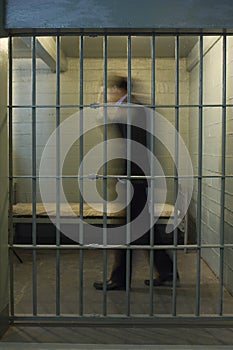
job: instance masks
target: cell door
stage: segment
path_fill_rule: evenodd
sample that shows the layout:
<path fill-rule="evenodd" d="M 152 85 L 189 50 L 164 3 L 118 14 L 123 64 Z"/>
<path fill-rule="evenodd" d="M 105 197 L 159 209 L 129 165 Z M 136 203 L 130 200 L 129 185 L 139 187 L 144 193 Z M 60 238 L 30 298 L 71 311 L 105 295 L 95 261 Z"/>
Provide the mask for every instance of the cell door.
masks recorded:
<path fill-rule="evenodd" d="M 171 33 L 137 33 L 132 34 L 62 34 L 51 36 L 9 37 L 9 134 L 10 234 L 9 238 L 11 315 L 12 321 L 73 321 L 79 323 L 106 323 L 145 324 L 213 322 L 232 321 L 233 264 L 232 219 L 232 144 L 233 126 L 231 89 L 233 41 L 231 35 L 215 35 Z M 120 281 L 109 290 L 113 270 L 121 261 Z M 133 196 L 138 196 L 135 208 L 130 204 Z M 120 79 L 125 85 L 110 81 L 112 77 Z M 131 213 L 138 208 L 139 213 L 134 218 Z M 121 94 L 110 99 L 120 88 Z M 93 283 L 100 280 L 99 288 Z"/>

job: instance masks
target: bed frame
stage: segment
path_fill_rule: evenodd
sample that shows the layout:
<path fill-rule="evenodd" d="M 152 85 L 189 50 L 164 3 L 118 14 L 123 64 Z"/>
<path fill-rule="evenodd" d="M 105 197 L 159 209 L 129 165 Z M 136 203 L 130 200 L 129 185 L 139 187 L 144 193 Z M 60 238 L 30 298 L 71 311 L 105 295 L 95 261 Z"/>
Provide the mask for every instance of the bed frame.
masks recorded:
<path fill-rule="evenodd" d="M 32 229 L 33 217 L 37 225 L 36 234 L 37 244 L 54 244 L 56 237 L 56 228 L 52 223 L 50 218 L 56 218 L 56 203 L 47 203 L 46 207 L 41 203 L 36 203 L 36 215 L 33 215 L 32 203 L 18 203 L 13 205 L 12 215 L 14 232 L 14 244 L 32 244 Z M 156 203 L 154 206 L 154 215 L 157 219 L 156 226 L 160 234 L 164 235 L 164 242 L 167 243 L 172 240 L 173 234 L 165 234 L 165 225 L 167 225 L 169 218 L 174 218 L 174 206 L 171 204 L 164 204 Z M 76 224 L 80 222 L 80 207 L 79 203 L 68 203 L 70 204 L 61 203 L 59 219 L 61 224 Z M 83 218 L 84 223 L 101 226 L 103 225 L 103 216 L 102 211 L 103 203 L 94 203 L 95 210 L 91 204 L 90 205 L 83 203 Z M 120 209 L 120 207 L 116 204 L 108 203 L 107 208 L 107 223 L 108 227 L 117 225 L 121 225 L 125 223 L 125 211 Z M 71 244 L 73 241 L 61 233 L 61 244 Z M 178 215 L 180 215 L 180 211 L 178 211 Z"/>

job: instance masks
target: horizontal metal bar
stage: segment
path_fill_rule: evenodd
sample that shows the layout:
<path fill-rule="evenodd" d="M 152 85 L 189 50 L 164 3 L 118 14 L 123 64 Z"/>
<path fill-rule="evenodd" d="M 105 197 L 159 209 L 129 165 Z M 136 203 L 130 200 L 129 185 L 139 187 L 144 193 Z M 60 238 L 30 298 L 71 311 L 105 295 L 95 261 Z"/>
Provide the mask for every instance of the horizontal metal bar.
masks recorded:
<path fill-rule="evenodd" d="M 60 246 L 54 245 L 42 245 L 20 244 L 13 244 L 8 246 L 11 249 L 24 249 L 31 250 L 35 249 L 40 250 L 44 250 L 48 249 L 55 250 L 57 249 L 62 250 L 68 250 L 99 249 L 117 249 L 148 250 L 181 250 L 185 249 L 194 250 L 198 248 L 204 249 L 215 248 L 233 248 L 233 244 L 227 244 L 223 245 L 217 244 L 206 244 L 199 246 L 194 244 L 186 245 L 157 245 L 152 246 L 150 245 L 113 245 L 105 244 L 107 245 L 93 244 L 89 244 L 85 245 L 85 244 L 80 245 L 76 244 L 70 245 L 58 245 Z"/>
<path fill-rule="evenodd" d="M 132 180 L 149 179 L 147 180 L 160 179 L 205 179 L 218 179 L 229 178 L 229 179 L 233 178 L 233 175 L 204 175 L 201 177 L 198 175 L 157 175 L 139 176 L 133 175 L 129 176 L 125 175 L 98 175 L 92 174 L 94 175 L 85 175 L 81 176 L 75 175 L 61 175 L 57 176 L 55 175 L 47 176 L 49 175 L 43 176 L 19 175 L 9 176 L 9 180 L 16 179 L 32 179 L 36 178 L 41 179 L 84 179 L 90 180 L 105 179 L 115 179 Z"/>
<path fill-rule="evenodd" d="M 211 36 L 216 36 L 217 32 L 220 36 L 221 34 L 226 33 L 226 29 L 212 28 L 210 32 L 207 28 L 199 30 L 195 28 L 191 29 L 182 29 L 178 31 L 165 28 L 158 29 L 158 28 L 152 30 L 148 28 L 143 30 L 134 28 L 135 29 L 128 28 L 122 29 L 108 29 L 104 28 L 104 30 L 92 29 L 82 29 L 82 34 L 77 30 L 67 29 L 69 28 L 62 28 L 62 36 L 76 36 L 78 37 L 83 36 L 83 38 L 88 37 L 93 37 L 116 36 L 127 36 L 132 33 L 135 36 L 150 36 L 154 35 L 155 37 L 166 36 L 170 36 L 174 37 L 178 34 L 180 36 L 198 36 L 201 34 Z M 19 33 L 13 32 L 10 33 L 9 37 L 21 37 L 29 36 L 33 37 L 48 36 L 46 35 L 57 37 L 57 29 L 55 29 L 53 36 L 51 33 L 52 28 L 38 28 L 38 30 L 33 32 L 31 30 L 19 29 Z M 233 36 L 233 32 L 229 32 L 226 36 Z"/>
<path fill-rule="evenodd" d="M 110 107 L 114 107 L 114 105 L 109 103 L 107 104 L 103 104 L 93 103 L 91 104 L 63 104 L 55 105 L 57 104 L 51 105 L 8 105 L 8 108 L 15 109 L 30 109 L 32 108 L 43 109 L 70 108 L 91 108 Z M 216 108 L 229 107 L 233 107 L 233 104 L 227 103 L 229 104 L 201 104 L 203 105 L 197 104 L 184 104 L 180 103 L 182 104 L 170 104 L 166 105 L 154 104 L 146 104 L 142 105 L 145 107 L 152 108 L 163 108 L 161 109 L 168 108 L 199 108 L 201 107 L 206 108 Z M 125 108 L 128 108 L 129 105 L 125 105 L 124 109 Z"/>
<path fill-rule="evenodd" d="M 220 29 L 215 27 L 198 29 L 196 28 L 182 28 L 177 31 L 170 28 L 143 28 L 118 28 L 114 29 L 110 28 L 100 28 L 90 29 L 76 28 L 75 30 L 72 28 L 62 28 L 62 36 L 75 36 L 79 37 L 81 34 L 85 39 L 85 36 L 90 37 L 103 37 L 104 35 L 113 36 L 125 36 L 129 34 L 140 36 L 149 36 L 153 35 L 158 36 L 171 36 L 173 37 L 178 34 L 180 36 L 198 36 L 201 34 L 210 36 L 221 35 L 226 32 L 229 37 L 233 35 L 232 26 L 229 28 L 224 28 Z M 15 28 L 8 34 L 12 37 L 25 36 L 43 36 L 50 35 L 56 36 L 58 32 L 57 28 L 40 28 L 34 29 L 26 28 Z"/>
<path fill-rule="evenodd" d="M 51 315 L 43 316 L 32 316 L 16 315 L 9 320 L 15 324 L 25 324 L 26 322 L 30 322 L 30 326 L 33 325 L 33 322 L 38 323 L 58 324 L 65 323 L 66 327 L 69 324 L 75 325 L 96 326 L 108 326 L 110 327 L 114 325 L 122 326 L 126 326 L 130 325 L 135 326 L 143 326 L 156 325 L 160 326 L 164 325 L 169 326 L 183 326 L 187 325 L 196 326 L 204 326 L 233 327 L 233 315 L 225 316 L 193 316 L 189 315 L 175 316 L 167 316 L 159 315 L 151 316 L 145 315 L 125 317 L 108 314 L 108 316 L 95 316 L 91 315 L 82 316 L 66 315 L 55 316 Z"/>

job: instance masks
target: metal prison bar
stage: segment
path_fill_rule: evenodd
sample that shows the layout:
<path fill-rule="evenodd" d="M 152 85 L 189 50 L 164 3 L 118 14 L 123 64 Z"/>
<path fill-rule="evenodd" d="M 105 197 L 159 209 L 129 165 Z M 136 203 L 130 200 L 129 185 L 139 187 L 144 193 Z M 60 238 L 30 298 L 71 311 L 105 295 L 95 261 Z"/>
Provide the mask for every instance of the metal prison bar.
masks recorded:
<path fill-rule="evenodd" d="M 156 34 L 145 34 L 151 37 L 151 108 L 173 108 L 175 112 L 175 129 L 179 131 L 180 118 L 179 113 L 181 108 L 197 107 L 199 111 L 198 128 L 198 174 L 193 176 L 198 182 L 197 213 L 197 244 L 178 244 L 178 231 L 176 227 L 174 231 L 173 245 L 154 245 L 154 229 L 150 228 L 150 245 L 144 246 L 143 249 L 150 251 L 150 264 L 149 309 L 147 315 L 132 315 L 130 308 L 130 250 L 142 249 L 143 246 L 120 245 L 115 249 L 126 249 L 126 264 L 127 280 L 125 298 L 125 314 L 114 315 L 108 314 L 107 303 L 107 250 L 114 248 L 110 245 L 106 245 L 108 225 L 107 204 L 103 200 L 103 245 L 95 246 L 83 244 L 84 224 L 84 205 L 82 196 L 83 182 L 83 168 L 80 169 L 80 204 L 79 208 L 80 226 L 80 241 L 78 245 L 61 245 L 60 236 L 61 211 L 60 202 L 60 188 L 62 178 L 72 178 L 72 176 L 63 176 L 60 172 L 60 133 L 59 135 L 61 101 L 60 94 L 60 34 L 56 38 L 56 105 L 37 105 L 36 96 L 36 37 L 32 35 L 32 102 L 31 106 L 19 105 L 13 105 L 12 92 L 12 38 L 9 39 L 9 159 L 10 209 L 9 213 L 10 227 L 9 249 L 10 253 L 10 282 L 11 316 L 12 321 L 55 321 L 77 322 L 85 324 L 100 323 L 120 323 L 130 324 L 169 323 L 173 324 L 182 323 L 199 323 L 203 322 L 212 323 L 222 321 L 233 323 L 233 315 L 223 315 L 223 269 L 224 249 L 233 248 L 233 244 L 224 244 L 224 228 L 225 179 L 233 177 L 226 174 L 226 106 L 232 107 L 233 105 L 226 104 L 226 35 L 222 35 L 223 40 L 222 97 L 222 104 L 203 104 L 203 34 L 199 34 L 199 101 L 197 105 L 181 105 L 179 99 L 179 42 L 181 34 L 175 34 L 175 105 L 155 105 L 155 85 L 156 75 L 155 71 L 156 53 L 155 45 L 156 41 Z M 37 109 L 42 108 L 53 108 L 56 107 L 56 140 L 57 144 L 56 153 L 56 223 L 56 245 L 38 245 L 36 236 L 38 220 L 36 210 L 36 191 L 38 184 L 38 177 L 36 173 L 36 127 Z M 222 108 L 222 171 L 220 176 L 203 175 L 203 110 L 205 106 Z M 13 111 L 18 108 L 31 108 L 32 112 L 32 176 L 21 176 L 14 174 L 13 163 L 13 140 L 12 121 Z M 190 250 L 195 248 L 197 250 L 196 303 L 194 315 L 177 315 L 177 251 L 185 249 Z M 102 263 L 103 277 L 103 283 L 102 315 L 96 316 L 84 314 L 83 305 L 84 251 L 91 249 L 102 249 L 103 253 Z M 220 248 L 219 310 L 217 315 L 202 316 L 200 311 L 201 289 L 201 250 L 210 248 Z M 153 266 L 154 252 L 158 249 L 168 249 L 173 252 L 173 270 L 172 307 L 171 315 L 165 316 L 157 315 L 154 309 Z M 219 244 L 203 244 L 201 223 L 202 219 L 202 186 L 203 178 L 221 178 L 221 224 Z M 56 251 L 56 310 L 55 315 L 39 315 L 37 308 L 37 252 L 48 248 Z M 14 232 L 13 224 L 18 221 L 13 218 L 13 180 L 27 178 L 32 180 L 32 244 L 23 245 L 15 244 L 13 240 Z M 61 314 L 60 252 L 67 249 L 79 251 L 79 292 L 79 312 L 76 316 Z M 28 316 L 16 314 L 14 308 L 14 259 L 13 252 L 15 248 L 32 250 L 32 314 Z M 80 35 L 79 40 L 79 105 L 63 105 L 64 108 L 75 107 L 80 109 L 80 130 L 83 131 L 83 108 L 91 105 L 84 105 L 84 76 L 83 72 L 84 50 L 83 41 L 86 35 Z M 103 35 L 103 75 L 104 103 L 107 103 L 107 87 L 108 63 L 107 44 L 109 35 Z M 128 102 L 131 98 L 131 35 L 127 35 L 127 44 Z M 107 147 L 105 142 L 103 149 L 104 166 L 102 179 L 103 185 L 103 199 L 107 199 L 107 179 L 112 177 L 107 174 Z M 149 178 L 151 185 L 151 224 L 153 221 L 154 194 L 153 187 L 155 178 L 154 163 Z M 179 175 L 175 166 L 173 176 L 165 176 L 174 180 L 174 200 L 177 196 Z M 81 135 L 79 147 L 80 163 L 84 155 L 83 137 Z M 128 156 L 130 156 L 130 129 L 128 126 L 127 131 L 127 144 Z M 178 155 L 178 141 L 175 137 L 174 152 L 176 161 L 179 162 Z M 105 112 L 104 119 L 105 123 L 103 140 L 107 140 L 107 116 Z M 130 209 L 128 206 L 126 215 L 127 223 L 130 222 Z M 131 178 L 130 166 L 128 161 L 127 168 L 127 178 Z M 130 226 L 127 226 L 127 237 L 129 242 L 131 237 Z M 178 212 L 175 207 L 174 216 L 174 223 L 178 221 Z M 154 140 L 152 136 L 150 144 L 151 150 L 154 151 Z M 127 188 L 127 198 L 131 197 L 129 182 Z M 152 127 L 156 129 L 156 121 L 153 121 Z M 132 116 L 128 112 L 128 123 Z M 153 157 L 149 160 L 153 163 Z"/>

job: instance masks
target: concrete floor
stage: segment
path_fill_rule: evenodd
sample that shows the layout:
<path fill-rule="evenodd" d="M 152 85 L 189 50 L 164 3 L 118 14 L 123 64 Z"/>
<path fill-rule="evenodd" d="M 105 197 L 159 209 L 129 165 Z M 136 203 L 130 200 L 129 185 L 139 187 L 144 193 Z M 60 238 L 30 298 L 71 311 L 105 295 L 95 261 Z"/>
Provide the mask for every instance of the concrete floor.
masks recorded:
<path fill-rule="evenodd" d="M 15 343 L 4 343 L 0 345 L 0 349 L 3 350 L 29 350 L 27 349 L 34 350 L 137 350 L 142 349 L 142 346 L 128 345 L 117 345 L 119 346 L 114 345 L 110 346 L 96 345 L 62 344 L 38 344 L 30 343 L 32 344 L 22 343 L 23 344 Z M 143 349 L 146 350 L 230 350 L 233 348 L 230 346 L 186 346 L 174 345 L 170 346 L 168 345 L 162 346 L 164 345 L 159 345 L 145 346 L 144 344 Z"/>
<path fill-rule="evenodd" d="M 0 348 L 2 350 L 29 350 L 27 349 L 34 350 L 137 350 L 141 349 L 146 350 L 229 350 L 233 348 L 230 346 L 203 346 L 171 345 L 173 346 L 165 345 L 146 345 L 142 346 L 128 345 L 106 345 L 108 346 L 100 345 L 96 345 L 64 344 L 60 344 L 56 343 L 52 344 L 37 344 L 33 343 L 29 344 L 25 343 L 1 343 Z"/>
<path fill-rule="evenodd" d="M 17 342 L 21 344 L 25 343 L 94 344 L 97 350 L 96 344 L 108 344 L 109 350 L 111 344 L 124 345 L 134 344 L 139 345 L 216 345 L 229 345 L 233 350 L 233 328 L 224 327 L 184 326 L 130 326 L 117 327 L 113 325 L 103 326 L 85 326 L 57 324 L 21 324 L 12 325 L 1 339 L 0 345 L 0 349 L 6 349 L 1 346 Z M 37 256 L 37 289 L 38 315 L 55 315 L 55 279 L 56 266 L 55 251 L 41 251 Z M 61 279 L 61 313 L 76 316 L 79 311 L 79 256 L 77 252 L 67 251 L 61 253 L 60 273 Z M 178 255 L 178 267 L 181 279 L 181 284 L 177 289 L 177 315 L 195 315 L 196 292 L 195 286 L 196 282 L 196 254 L 193 250 L 186 254 L 182 251 Z M 84 256 L 84 291 L 83 306 L 85 315 L 102 315 L 103 296 L 101 291 L 96 291 L 92 285 L 94 280 L 102 278 L 102 251 L 85 251 Z M 15 314 L 32 315 L 32 290 L 31 286 L 32 268 L 32 260 L 30 251 L 20 251 L 20 256 L 23 260 L 22 264 L 15 258 L 14 266 L 15 276 Z M 135 253 L 130 303 L 132 315 L 149 315 L 149 288 L 144 285 L 143 281 L 149 274 L 148 263 L 144 251 Z M 218 311 L 218 280 L 203 261 L 201 267 L 201 277 L 200 310 L 202 316 L 217 315 Z M 172 289 L 165 287 L 154 288 L 154 310 L 155 316 L 172 316 Z M 124 291 L 113 291 L 107 293 L 107 309 L 109 314 L 125 315 L 126 309 L 125 304 L 126 296 Z M 224 303 L 223 307 L 224 315 L 233 315 L 233 297 L 224 289 L 223 298 Z M 109 271 L 112 261 L 112 255 L 110 251 L 108 259 Z M 192 347 L 184 347 L 184 349 L 192 349 Z"/>

